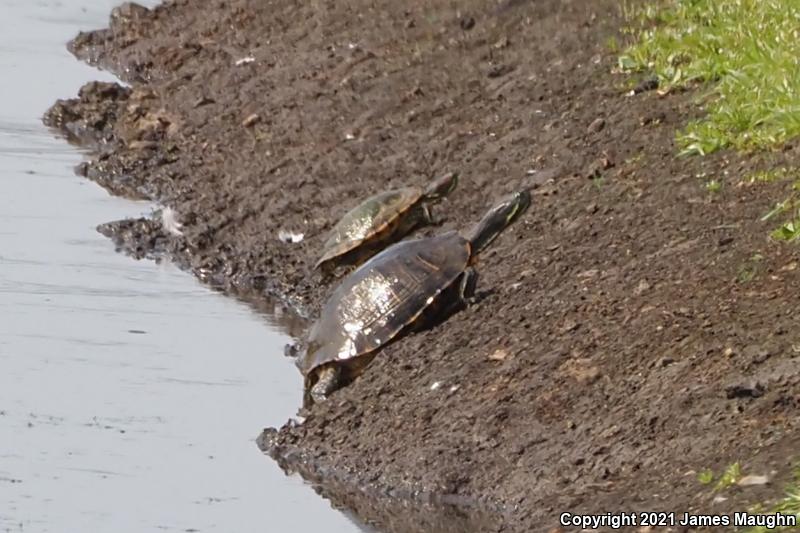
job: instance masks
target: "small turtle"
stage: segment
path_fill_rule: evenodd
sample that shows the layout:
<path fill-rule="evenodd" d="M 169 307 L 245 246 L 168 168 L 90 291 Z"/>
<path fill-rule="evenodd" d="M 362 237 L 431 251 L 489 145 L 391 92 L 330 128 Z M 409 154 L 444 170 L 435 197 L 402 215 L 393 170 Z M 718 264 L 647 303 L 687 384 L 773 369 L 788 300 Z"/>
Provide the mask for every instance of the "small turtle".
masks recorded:
<path fill-rule="evenodd" d="M 440 319 L 472 299 L 478 275 L 472 266 L 477 254 L 529 207 L 532 198 L 526 190 L 508 196 L 494 207 L 464 236 L 453 230 L 438 236 L 400 242 L 384 250 L 346 277 L 329 299 L 310 331 L 305 350 L 300 353 L 296 362 L 305 377 L 305 405 L 324 400 L 329 394 L 361 373 L 380 348 L 398 337 L 403 332 L 424 327 L 434 319 Z"/>
<path fill-rule="evenodd" d="M 428 205 L 439 200 L 451 192 L 457 186 L 457 174 L 449 173 L 432 182 L 425 190 L 415 187 L 408 187 L 376 194 L 348 212 L 331 231 L 323 249 L 323 254 L 314 267 L 329 273 L 335 265 L 356 265 L 364 261 L 387 245 L 402 238 L 420 224 L 434 224 Z"/>

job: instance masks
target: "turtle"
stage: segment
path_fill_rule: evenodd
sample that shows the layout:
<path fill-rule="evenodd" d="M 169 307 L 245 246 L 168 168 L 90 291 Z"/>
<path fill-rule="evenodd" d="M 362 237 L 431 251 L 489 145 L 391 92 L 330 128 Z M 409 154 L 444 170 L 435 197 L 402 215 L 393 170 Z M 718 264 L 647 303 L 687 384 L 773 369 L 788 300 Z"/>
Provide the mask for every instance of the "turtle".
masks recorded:
<path fill-rule="evenodd" d="M 435 236 L 403 241 L 392 245 L 370 259 L 346 277 L 331 295 L 309 332 L 305 347 L 298 355 L 296 363 L 304 377 L 304 407 L 323 401 L 333 392 L 359 375 L 382 347 L 402 336 L 404 332 L 416 331 L 451 314 L 473 300 L 478 275 L 473 266 L 476 256 L 529 207 L 532 198 L 526 189 L 505 197 L 487 212 L 471 230 L 463 235 L 454 230 Z"/>
<path fill-rule="evenodd" d="M 418 187 L 407 187 L 384 192 L 371 196 L 345 214 L 341 220 L 333 227 L 323 247 L 323 252 L 315 267 L 325 273 L 330 273 L 336 265 L 358 265 L 385 247 L 407 235 L 420 224 L 435 224 L 428 205 L 439 201 L 457 186 L 458 176 L 452 171 L 433 181 L 424 190 Z"/>

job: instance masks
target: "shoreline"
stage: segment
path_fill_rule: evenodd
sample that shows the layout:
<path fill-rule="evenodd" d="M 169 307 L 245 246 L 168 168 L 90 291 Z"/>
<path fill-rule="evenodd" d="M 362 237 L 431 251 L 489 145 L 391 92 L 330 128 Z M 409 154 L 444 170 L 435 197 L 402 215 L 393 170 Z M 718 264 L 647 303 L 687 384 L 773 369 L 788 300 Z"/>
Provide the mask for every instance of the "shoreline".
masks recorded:
<path fill-rule="evenodd" d="M 423 184 L 446 169 L 460 172 L 460 188 L 435 208 L 444 224 L 416 233 L 426 235 L 469 226 L 495 197 L 525 186 L 533 189 L 532 209 L 498 239 L 478 264 L 480 303 L 430 330 L 412 335 L 386 348 L 362 377 L 307 414 L 304 422 L 265 432 L 260 444 L 285 468 L 299 470 L 306 477 L 376 493 L 426 495 L 502 508 L 507 513 L 482 531 L 539 531 L 557 527 L 559 513 L 708 509 L 713 495 L 689 473 L 742 460 L 751 471 L 778 471 L 776 483 L 740 491 L 719 505 L 719 512 L 743 511 L 745 503 L 776 493 L 797 436 L 798 378 L 792 315 L 799 282 L 797 248 L 767 242 L 759 219 L 782 184 L 753 188 L 732 186 L 711 196 L 697 176 L 724 174 L 734 180 L 768 164 L 799 160 L 798 147 L 753 158 L 725 151 L 702 159 L 674 157 L 674 131 L 697 113 L 692 93 L 625 95 L 622 77 L 612 73 L 615 57 L 604 44 L 623 24 L 616 2 L 540 2 L 464 3 L 457 12 L 444 2 L 408 5 L 251 5 L 243 0 L 199 6 L 180 0 L 150 10 L 129 5 L 115 10 L 110 29 L 81 34 L 69 45 L 76 57 L 119 74 L 132 88 L 103 83 L 87 84 L 77 99 L 57 102 L 44 119 L 95 154 L 78 172 L 116 194 L 153 200 L 174 210 L 181 231 L 167 231 L 158 218 L 106 223 L 101 231 L 134 258 L 167 257 L 225 293 L 277 296 L 306 318 L 314 317 L 336 283 L 326 285 L 311 269 L 329 228 L 358 199 L 392 187 Z M 281 242 L 282 230 L 304 234 L 300 243 Z M 382 524 L 388 532 L 411 526 Z M 753 274 L 741 282 L 742 268 Z"/>

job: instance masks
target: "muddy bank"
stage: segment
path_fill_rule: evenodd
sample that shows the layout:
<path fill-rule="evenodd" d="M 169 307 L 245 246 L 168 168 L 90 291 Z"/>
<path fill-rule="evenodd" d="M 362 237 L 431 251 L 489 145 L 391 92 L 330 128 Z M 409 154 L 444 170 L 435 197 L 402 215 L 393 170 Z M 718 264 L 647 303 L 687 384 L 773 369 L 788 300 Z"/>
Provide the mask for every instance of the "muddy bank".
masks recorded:
<path fill-rule="evenodd" d="M 305 423 L 265 434 L 264 447 L 287 467 L 371 492 L 443 498 L 502 512 L 487 530 L 530 531 L 554 528 L 560 511 L 673 510 L 727 511 L 780 492 L 780 485 L 734 491 L 725 502 L 711 504 L 713 496 L 691 473 L 740 461 L 747 472 L 785 474 L 795 448 L 800 400 L 800 340 L 793 315 L 800 281 L 798 248 L 770 242 L 760 216 L 786 194 L 787 183 L 747 186 L 740 181 L 753 170 L 798 161 L 798 147 L 754 158 L 724 152 L 704 159 L 677 159 L 672 141 L 675 130 L 699 112 L 690 93 L 628 92 L 625 79 L 611 73 L 616 60 L 604 44 L 621 26 L 618 3 L 610 1 L 423 2 L 172 2 L 151 11 L 129 6 L 115 11 L 108 29 L 78 36 L 70 46 L 78 57 L 116 72 L 132 84 L 131 90 L 99 83 L 85 87 L 77 99 L 57 103 L 45 119 L 98 152 L 79 172 L 116 193 L 153 199 L 174 209 L 178 231 L 167 231 L 158 219 L 106 226 L 120 247 L 138 255 L 167 254 L 204 280 L 231 292 L 278 295 L 312 318 L 333 288 L 311 270 L 329 228 L 359 198 L 397 185 L 420 184 L 450 169 L 461 172 L 460 187 L 435 210 L 446 222 L 421 234 L 465 227 L 478 217 L 494 197 L 521 187 L 535 187 L 533 208 L 480 258 L 480 303 L 427 332 L 408 337 L 387 349 L 358 381 L 309 413 Z M 281 230 L 304 234 L 299 244 L 280 241 Z M 713 175 L 726 183 L 712 194 L 702 186 Z"/>

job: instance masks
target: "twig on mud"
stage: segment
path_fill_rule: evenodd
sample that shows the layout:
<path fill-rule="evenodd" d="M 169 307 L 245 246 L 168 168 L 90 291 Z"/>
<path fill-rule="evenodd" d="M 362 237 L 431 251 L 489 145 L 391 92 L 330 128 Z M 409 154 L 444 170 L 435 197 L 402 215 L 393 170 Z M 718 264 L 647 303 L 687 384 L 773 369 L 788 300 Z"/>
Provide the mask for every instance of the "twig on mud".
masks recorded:
<path fill-rule="evenodd" d="M 713 231 L 718 230 L 739 229 L 741 227 L 740 224 L 725 224 L 716 226 L 709 228 Z"/>
<path fill-rule="evenodd" d="M 290 158 L 285 158 L 279 162 L 275 165 L 269 168 L 267 171 L 268 174 L 273 174 L 283 167 L 285 166 L 293 160 Z"/>

